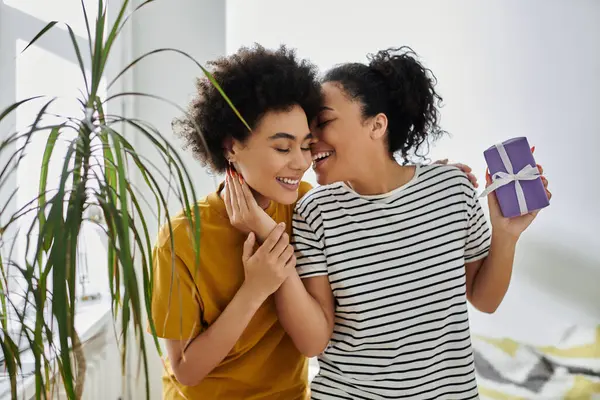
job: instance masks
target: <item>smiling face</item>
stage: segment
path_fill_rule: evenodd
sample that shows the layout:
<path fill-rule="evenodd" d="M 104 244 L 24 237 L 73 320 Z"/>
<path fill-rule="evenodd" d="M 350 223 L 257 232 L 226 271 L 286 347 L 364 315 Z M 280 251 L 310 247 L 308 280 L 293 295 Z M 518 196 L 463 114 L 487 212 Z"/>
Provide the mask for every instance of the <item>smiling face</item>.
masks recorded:
<path fill-rule="evenodd" d="M 281 204 L 291 204 L 297 201 L 299 184 L 304 173 L 310 167 L 311 161 L 310 146 L 312 139 L 305 112 L 300 106 L 294 106 L 287 111 L 268 111 L 260 119 L 252 133 L 244 143 L 233 140 L 229 154 L 229 158 L 234 164 L 235 168 L 257 195 L 257 201 L 272 200 Z"/>
<path fill-rule="evenodd" d="M 379 157 L 377 142 L 373 141 L 371 135 L 373 131 L 372 120 L 363 118 L 361 102 L 351 100 L 339 85 L 333 82 L 325 82 L 322 87 L 322 91 L 324 98 L 324 105 L 318 116 L 312 124 L 312 130 L 318 140 L 311 148 L 313 159 L 313 168 L 316 174 L 319 184 L 328 184 L 340 181 L 350 181 L 364 173 L 364 171 L 372 157 Z"/>

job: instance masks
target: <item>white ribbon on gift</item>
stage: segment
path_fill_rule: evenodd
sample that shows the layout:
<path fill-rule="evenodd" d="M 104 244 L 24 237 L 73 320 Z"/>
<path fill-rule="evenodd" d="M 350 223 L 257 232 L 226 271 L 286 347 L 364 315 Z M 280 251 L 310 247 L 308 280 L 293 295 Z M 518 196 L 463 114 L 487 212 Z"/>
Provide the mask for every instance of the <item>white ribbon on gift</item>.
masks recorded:
<path fill-rule="evenodd" d="M 528 164 L 515 174 L 513 166 L 503 144 L 497 144 L 495 146 L 507 172 L 499 171 L 492 176 L 492 183 L 483 192 L 479 197 L 487 196 L 490 193 L 500 187 L 514 181 L 519 208 L 522 215 L 528 213 L 528 209 L 523 189 L 520 183 L 523 180 L 535 180 L 540 176 L 538 168 Z"/>

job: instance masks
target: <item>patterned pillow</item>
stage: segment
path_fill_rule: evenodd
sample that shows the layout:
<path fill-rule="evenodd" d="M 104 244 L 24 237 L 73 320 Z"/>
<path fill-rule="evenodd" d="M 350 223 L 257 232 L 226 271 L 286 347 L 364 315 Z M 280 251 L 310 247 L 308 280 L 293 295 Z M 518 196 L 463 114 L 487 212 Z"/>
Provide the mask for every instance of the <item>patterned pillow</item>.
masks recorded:
<path fill-rule="evenodd" d="M 499 339 L 482 336 L 473 336 L 476 369 L 481 399 L 504 400 L 529 399 L 600 399 L 600 327 L 588 327 L 576 326 L 569 329 L 557 345 L 540 347 L 508 339 Z"/>

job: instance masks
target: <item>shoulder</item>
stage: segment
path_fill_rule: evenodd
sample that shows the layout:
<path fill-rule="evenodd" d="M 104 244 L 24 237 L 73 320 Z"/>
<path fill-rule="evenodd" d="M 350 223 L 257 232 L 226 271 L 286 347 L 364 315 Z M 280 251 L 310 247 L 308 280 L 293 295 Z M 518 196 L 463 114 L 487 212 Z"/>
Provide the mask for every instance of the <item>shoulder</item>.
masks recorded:
<path fill-rule="evenodd" d="M 301 214 L 314 208 L 332 201 L 337 196 L 344 193 L 343 184 L 339 183 L 314 187 L 299 200 L 296 206 L 296 213 Z"/>
<path fill-rule="evenodd" d="M 201 227 L 203 222 L 210 218 L 217 210 L 213 210 L 206 197 L 205 197 L 196 202 L 197 208 L 190 204 L 189 216 L 185 209 L 180 210 L 178 213 L 171 217 L 160 226 L 155 246 L 159 249 L 164 248 L 169 249 L 171 246 L 171 238 L 176 248 L 180 244 L 184 244 L 188 245 L 193 243 L 194 227 L 195 218 L 199 218 Z"/>
<path fill-rule="evenodd" d="M 299 186 L 298 193 L 298 201 L 300 201 L 313 187 L 311 184 L 305 181 L 301 181 Z"/>
<path fill-rule="evenodd" d="M 450 165 L 431 164 L 419 166 L 419 181 L 424 182 L 445 188 L 459 187 L 468 195 L 472 197 L 476 192 L 475 189 L 464 172 L 457 167 Z"/>

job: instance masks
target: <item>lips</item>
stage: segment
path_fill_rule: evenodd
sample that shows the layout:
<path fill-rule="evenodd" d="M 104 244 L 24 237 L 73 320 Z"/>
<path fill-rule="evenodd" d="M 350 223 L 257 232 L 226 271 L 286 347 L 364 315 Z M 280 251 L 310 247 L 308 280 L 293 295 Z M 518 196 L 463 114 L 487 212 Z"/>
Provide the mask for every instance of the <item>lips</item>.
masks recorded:
<path fill-rule="evenodd" d="M 278 177 L 276 179 L 280 182 L 289 185 L 298 185 L 301 179 L 297 178 Z"/>
<path fill-rule="evenodd" d="M 328 151 L 321 151 L 313 152 L 312 158 L 313 162 L 313 169 L 315 169 L 327 160 L 330 156 L 334 154 L 334 151 L 330 150 L 326 150 Z"/>

